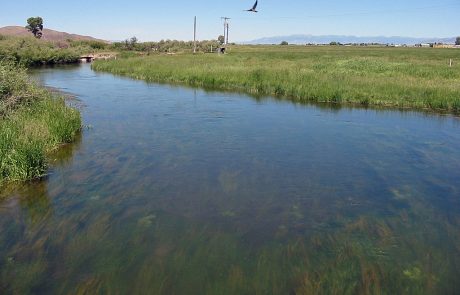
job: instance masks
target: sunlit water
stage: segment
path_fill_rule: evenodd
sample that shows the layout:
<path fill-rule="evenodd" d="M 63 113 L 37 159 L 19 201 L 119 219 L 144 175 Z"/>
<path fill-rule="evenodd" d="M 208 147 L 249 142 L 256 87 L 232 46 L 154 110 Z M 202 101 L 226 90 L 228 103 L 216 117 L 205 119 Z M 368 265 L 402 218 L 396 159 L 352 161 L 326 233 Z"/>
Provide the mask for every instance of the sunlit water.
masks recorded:
<path fill-rule="evenodd" d="M 76 143 L 50 155 L 52 166 L 45 180 L 2 188 L 0 207 L 0 294 L 8 294 L 380 294 L 459 294 L 460 288 L 460 119 L 453 117 L 410 112 L 331 108 L 326 106 L 309 106 L 271 99 L 255 99 L 247 96 L 146 83 L 91 71 L 89 66 L 43 69 L 37 74 L 42 83 L 77 96 L 70 102 L 81 107 L 85 128 Z"/>

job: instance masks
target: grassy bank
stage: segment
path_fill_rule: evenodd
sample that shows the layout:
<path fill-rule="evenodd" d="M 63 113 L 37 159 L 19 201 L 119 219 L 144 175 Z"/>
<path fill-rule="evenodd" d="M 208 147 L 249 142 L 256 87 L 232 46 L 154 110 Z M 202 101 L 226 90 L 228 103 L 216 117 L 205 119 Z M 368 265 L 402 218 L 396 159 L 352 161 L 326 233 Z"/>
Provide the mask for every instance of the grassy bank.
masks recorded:
<path fill-rule="evenodd" d="M 54 97 L 46 90 L 30 82 L 24 68 L 19 68 L 12 63 L 0 61 L 0 183 L 5 181 L 30 179 L 44 175 L 47 167 L 46 154 L 64 143 L 71 142 L 79 130 L 81 125 L 80 115 L 78 111 L 65 105 L 64 99 Z"/>
<path fill-rule="evenodd" d="M 425 109 L 453 112 L 460 112 L 460 50 L 455 49 L 359 47 L 328 46 L 318 47 L 294 46 L 237 46 L 231 48 L 230 53 L 224 56 L 213 54 L 199 54 L 155 55 L 106 61 L 98 61 L 92 66 L 95 70 L 109 72 L 154 82 L 178 83 L 214 89 L 239 91 L 260 95 L 274 95 L 302 102 L 348 103 L 365 105 Z M 448 67 L 449 59 L 454 59 L 454 67 Z"/>

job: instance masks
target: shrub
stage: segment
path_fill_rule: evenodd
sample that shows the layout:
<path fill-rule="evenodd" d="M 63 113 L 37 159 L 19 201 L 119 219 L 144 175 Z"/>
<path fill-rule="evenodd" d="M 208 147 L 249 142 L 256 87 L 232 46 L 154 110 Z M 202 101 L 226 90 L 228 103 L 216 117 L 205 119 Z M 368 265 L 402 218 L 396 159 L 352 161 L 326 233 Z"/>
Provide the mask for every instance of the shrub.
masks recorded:
<path fill-rule="evenodd" d="M 0 41 L 0 60 L 9 60 L 25 66 L 30 66 L 46 64 L 68 63 L 73 62 L 77 62 L 81 52 L 76 48 L 59 48 L 59 46 L 55 44 L 41 40 L 37 40 L 31 37 L 29 38 L 7 38 Z"/>

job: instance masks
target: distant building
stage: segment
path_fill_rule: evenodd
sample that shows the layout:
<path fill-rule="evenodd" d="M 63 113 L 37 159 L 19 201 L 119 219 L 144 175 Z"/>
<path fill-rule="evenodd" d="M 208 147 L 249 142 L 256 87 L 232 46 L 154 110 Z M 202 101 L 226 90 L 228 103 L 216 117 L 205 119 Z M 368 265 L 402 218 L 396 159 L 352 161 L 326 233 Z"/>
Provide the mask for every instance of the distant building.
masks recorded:
<path fill-rule="evenodd" d="M 452 44 L 436 44 L 432 47 L 437 48 L 456 48 L 456 45 Z"/>
<path fill-rule="evenodd" d="M 428 48 L 426 47 L 431 47 L 434 45 L 427 43 L 423 43 L 421 44 L 416 44 L 415 47 L 423 47 Z"/>

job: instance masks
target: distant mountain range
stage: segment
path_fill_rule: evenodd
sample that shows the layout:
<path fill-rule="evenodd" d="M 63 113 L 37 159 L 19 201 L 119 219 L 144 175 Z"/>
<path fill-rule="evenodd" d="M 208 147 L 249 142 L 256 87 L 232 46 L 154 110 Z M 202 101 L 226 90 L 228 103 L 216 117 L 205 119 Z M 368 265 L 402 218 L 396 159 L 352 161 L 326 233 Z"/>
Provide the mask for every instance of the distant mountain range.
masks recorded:
<path fill-rule="evenodd" d="M 391 44 L 404 44 L 411 45 L 423 43 L 439 43 L 454 44 L 456 37 L 448 38 L 419 38 L 395 36 L 388 37 L 384 36 L 363 36 L 329 35 L 322 35 L 318 36 L 310 35 L 292 35 L 288 36 L 279 36 L 262 38 L 250 41 L 242 42 L 240 44 L 278 44 L 285 40 L 290 44 L 328 44 L 331 42 L 339 42 L 343 44 L 352 43 L 368 43 Z"/>
<path fill-rule="evenodd" d="M 86 36 L 57 31 L 49 29 L 44 29 L 43 32 L 42 40 L 57 42 L 59 41 L 74 40 L 89 40 L 107 42 L 103 40 L 97 39 L 90 36 Z M 26 36 L 33 36 L 28 30 L 23 27 L 19 26 L 8 26 L 0 28 L 0 35 L 13 36 L 25 37 Z"/>

